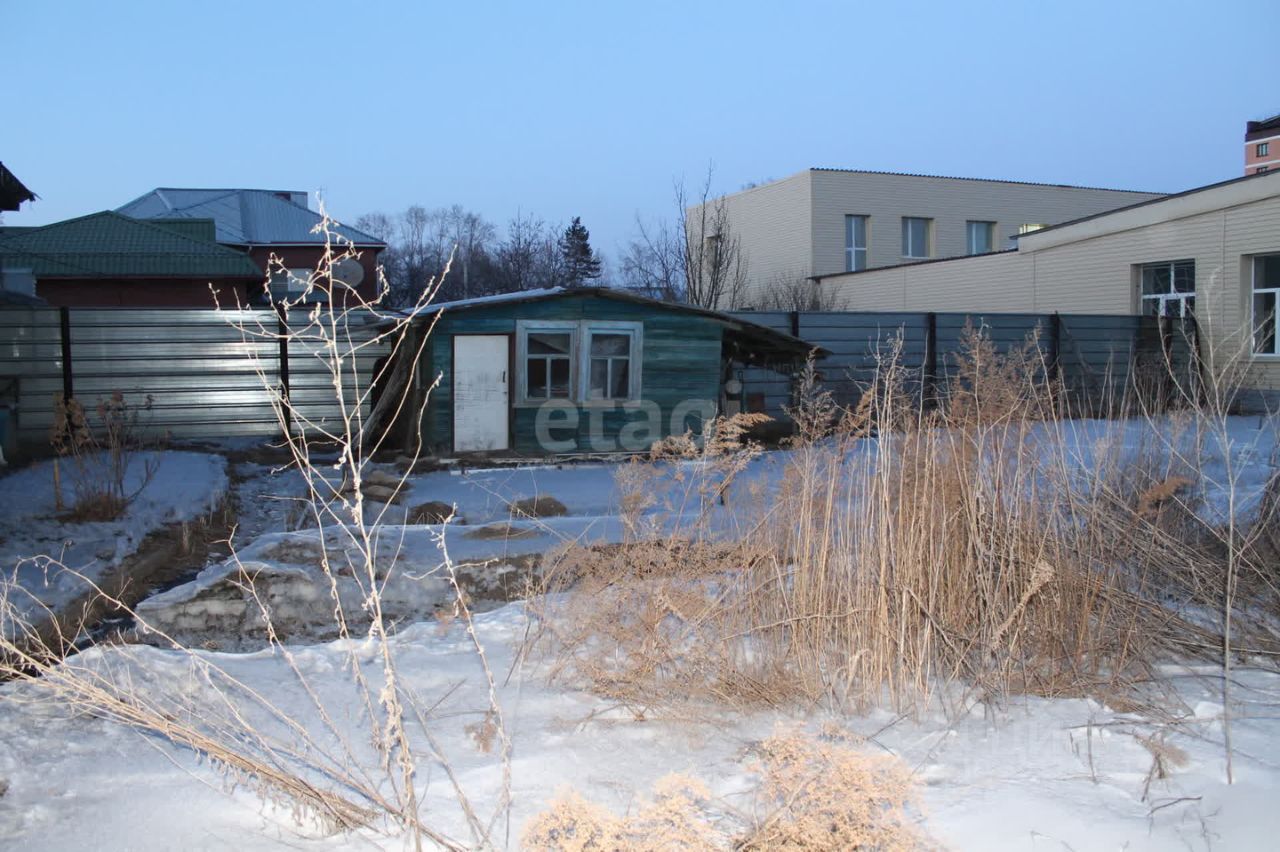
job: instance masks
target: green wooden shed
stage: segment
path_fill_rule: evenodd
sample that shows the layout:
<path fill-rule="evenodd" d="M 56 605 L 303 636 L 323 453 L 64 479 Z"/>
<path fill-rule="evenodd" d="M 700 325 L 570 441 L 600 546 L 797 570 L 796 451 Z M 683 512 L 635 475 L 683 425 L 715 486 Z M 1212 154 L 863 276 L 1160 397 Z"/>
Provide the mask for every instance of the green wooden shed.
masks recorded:
<path fill-rule="evenodd" d="M 604 288 L 551 288 L 432 305 L 418 313 L 418 329 L 430 329 L 417 370 L 427 383 L 439 379 L 422 410 L 421 433 L 425 450 L 436 454 L 497 453 L 532 456 L 641 452 L 665 436 L 700 430 L 703 421 L 733 407 L 735 367 L 762 366 L 785 371 L 795 370 L 813 347 L 799 339 L 726 314 Z"/>

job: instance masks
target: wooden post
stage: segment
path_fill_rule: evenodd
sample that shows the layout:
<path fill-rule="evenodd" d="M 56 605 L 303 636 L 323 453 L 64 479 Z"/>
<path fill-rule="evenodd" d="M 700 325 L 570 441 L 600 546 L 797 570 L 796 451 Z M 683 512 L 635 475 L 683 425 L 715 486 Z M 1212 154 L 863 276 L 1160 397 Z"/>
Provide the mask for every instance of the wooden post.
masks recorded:
<path fill-rule="evenodd" d="M 71 336 L 70 320 L 68 307 L 59 307 L 61 342 L 61 359 L 63 386 L 63 400 L 70 401 L 73 397 L 73 382 Z"/>

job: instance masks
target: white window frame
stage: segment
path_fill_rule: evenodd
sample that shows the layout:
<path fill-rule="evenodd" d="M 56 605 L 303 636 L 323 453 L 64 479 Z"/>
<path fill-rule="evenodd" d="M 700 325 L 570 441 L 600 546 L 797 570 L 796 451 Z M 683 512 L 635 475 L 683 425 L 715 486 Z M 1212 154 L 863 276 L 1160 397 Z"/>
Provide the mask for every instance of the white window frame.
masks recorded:
<path fill-rule="evenodd" d="M 284 268 L 276 267 L 271 271 L 268 286 L 269 292 L 278 298 L 282 295 L 288 297 L 299 296 L 306 292 L 307 287 L 315 270 L 311 268 Z"/>
<path fill-rule="evenodd" d="M 868 269 L 869 216 L 857 214 L 847 214 L 845 218 L 845 248 L 846 272 L 859 271 Z M 855 222 L 860 220 L 862 227 L 862 245 L 858 245 L 856 240 L 857 232 Z"/>
<path fill-rule="evenodd" d="M 968 255 L 975 255 L 989 253 L 995 251 L 995 244 L 996 222 L 983 220 L 967 220 L 966 225 L 966 246 Z M 974 237 L 979 225 L 985 233 L 987 248 L 980 250 L 976 248 Z"/>
<path fill-rule="evenodd" d="M 571 402 L 575 400 L 578 375 L 578 357 L 580 349 L 578 337 L 578 321 L 542 320 L 518 320 L 516 324 L 516 385 L 514 397 L 518 404 L 538 405 L 549 402 Z M 569 364 L 570 368 L 569 393 L 568 397 L 528 397 L 528 335 L 538 333 L 569 334 L 570 338 Z"/>
<path fill-rule="evenodd" d="M 548 402 L 581 405 L 608 405 L 640 399 L 642 390 L 643 338 L 643 322 L 592 320 L 517 320 L 516 328 L 515 392 L 512 396 L 518 406 L 537 406 Z M 570 376 L 568 397 L 527 397 L 528 337 L 530 333 L 570 333 Z M 593 333 L 612 334 L 628 334 L 631 339 L 628 372 L 628 394 L 626 398 L 590 398 L 590 340 Z"/>
<path fill-rule="evenodd" d="M 931 243 L 932 219 L 924 217 L 911 217 L 903 216 L 902 221 L 902 257 L 909 259 L 926 259 L 931 257 Z M 911 228 L 909 223 L 920 222 L 924 223 L 924 247 L 916 247 L 910 238 Z M 914 253 L 918 250 L 923 250 L 921 254 Z"/>
<path fill-rule="evenodd" d="M 1255 151 L 1255 156 L 1260 157 L 1269 156 L 1269 142 L 1261 142 L 1256 144 Z"/>
<path fill-rule="evenodd" d="M 626 402 L 640 399 L 643 334 L 643 324 L 638 322 L 604 321 L 582 321 L 580 333 L 581 338 L 579 375 L 580 379 L 579 400 L 586 404 Z M 626 397 L 592 397 L 590 388 L 591 346 L 591 337 L 596 334 L 623 334 L 630 337 L 628 372 L 628 389 Z"/>
<path fill-rule="evenodd" d="M 1194 315 L 1194 301 L 1196 297 L 1196 271 L 1194 259 L 1185 258 L 1174 260 L 1141 264 L 1138 269 L 1139 314 L 1147 315 L 1145 308 L 1148 303 L 1156 303 L 1156 317 L 1176 316 L 1182 318 Z M 1154 270 L 1168 266 L 1169 274 L 1169 292 L 1148 294 L 1145 291 L 1145 278 L 1147 270 Z M 1176 278 L 1176 267 L 1189 263 L 1191 270 L 1192 289 L 1188 292 L 1180 292 L 1173 289 Z M 1176 311 L 1172 308 L 1176 302 Z M 1189 301 L 1193 306 L 1188 306 Z"/>
<path fill-rule="evenodd" d="M 1258 276 L 1259 262 L 1268 258 L 1280 256 L 1276 254 L 1255 255 L 1250 259 L 1251 269 L 1251 283 L 1249 305 L 1250 327 L 1253 338 L 1253 351 L 1256 356 L 1265 357 L 1280 357 L 1280 296 L 1280 281 L 1273 287 L 1258 287 Z M 1258 319 L 1255 312 L 1256 296 L 1260 294 L 1269 294 L 1273 296 L 1276 307 L 1269 319 L 1271 325 L 1272 351 L 1263 351 L 1258 348 Z"/>

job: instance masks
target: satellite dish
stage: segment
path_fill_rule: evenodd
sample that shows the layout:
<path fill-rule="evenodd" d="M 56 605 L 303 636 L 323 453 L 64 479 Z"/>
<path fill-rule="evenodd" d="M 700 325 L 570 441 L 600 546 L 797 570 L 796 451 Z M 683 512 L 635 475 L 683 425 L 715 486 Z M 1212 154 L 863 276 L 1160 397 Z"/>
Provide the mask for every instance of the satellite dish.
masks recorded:
<path fill-rule="evenodd" d="M 354 258 L 345 258 L 333 264 L 330 271 L 331 276 L 333 280 L 346 286 L 354 288 L 362 282 L 364 277 L 364 270 L 360 263 Z"/>

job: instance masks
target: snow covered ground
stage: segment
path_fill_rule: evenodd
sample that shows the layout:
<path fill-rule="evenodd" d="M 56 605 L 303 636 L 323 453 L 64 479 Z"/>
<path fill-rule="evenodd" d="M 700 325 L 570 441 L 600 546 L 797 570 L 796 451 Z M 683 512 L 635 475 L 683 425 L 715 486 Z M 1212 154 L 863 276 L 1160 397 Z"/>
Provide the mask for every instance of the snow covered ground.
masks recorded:
<path fill-rule="evenodd" d="M 1128 713 L 1085 699 L 1018 698 L 999 708 L 973 704 L 905 719 L 886 711 L 850 715 L 816 711 L 736 713 L 713 707 L 687 708 L 676 718 L 646 718 L 593 696 L 548 683 L 548 661 L 521 653 L 529 622 L 519 601 L 476 616 L 475 638 L 485 649 L 512 742 L 510 822 L 499 824 L 495 845 L 516 848 L 522 826 L 565 785 L 619 813 L 635 806 L 661 776 L 677 771 L 701 778 L 728 808 L 752 810 L 751 751 L 782 724 L 829 732 L 833 726 L 866 738 L 860 748 L 897 755 L 911 770 L 921 793 L 920 823 L 930 837 L 948 848 L 981 850 L 1060 850 L 1269 849 L 1280 828 L 1280 674 L 1242 666 L 1233 673 L 1234 784 L 1227 785 L 1220 672 L 1211 666 L 1169 664 L 1162 669 L 1170 698 L 1159 714 Z M 31 685 L 0 686 L 0 849 L 411 849 L 406 838 L 373 830 L 329 835 L 248 785 L 236 784 L 189 752 L 107 721 L 69 714 L 59 706 L 34 701 Z M 369 756 L 362 695 L 350 685 L 352 664 L 377 675 L 371 645 L 361 641 L 318 642 L 327 598 L 303 591 L 319 582 L 313 559 L 321 538 L 313 531 L 286 532 L 297 519 L 275 495 L 297 495 L 298 480 L 273 476 L 265 465 L 241 463 L 238 486 L 246 514 L 238 540 L 240 560 L 289 578 L 276 598 L 298 621 L 287 653 L 196 651 L 196 658 L 224 668 L 323 740 L 326 719 L 338 719 L 357 753 Z M 400 586 L 389 589 L 401 625 L 394 641 L 402 678 L 417 696 L 460 786 L 482 818 L 495 809 L 503 784 L 503 763 L 477 732 L 487 704 L 487 682 L 464 624 L 431 616 L 449 594 L 439 578 L 439 526 L 388 527 L 388 548 L 402 563 Z M 570 539 L 618 540 L 616 466 L 585 464 L 429 473 L 413 477 L 408 497 L 389 516 L 428 500 L 456 504 L 461 523 L 444 533 L 453 560 L 494 560 L 495 567 Z M 1237 512 L 1248 513 L 1274 470 L 1275 430 L 1255 417 L 1232 420 L 1228 449 L 1211 440 L 1198 449 L 1210 462 L 1194 487 L 1206 512 L 1221 512 L 1234 481 Z M 195 702 L 216 702 L 197 666 L 179 652 L 133 646 L 88 651 L 82 662 L 137 671 L 137 681 Z M 183 626 L 211 647 L 235 647 L 223 633 L 244 629 L 240 614 L 224 622 L 193 604 L 230 576 L 230 563 L 218 562 L 189 584 L 158 595 L 141 608 L 147 618 L 196 619 Z M 466 844 L 472 838 L 452 786 L 439 766 L 424 762 L 417 773 L 428 825 Z M 1141 424 L 1069 423 L 1082 469 L 1092 466 L 1106 435 L 1122 434 L 1126 447 L 1151 447 Z M 549 494 L 567 505 L 569 517 L 515 522 L 516 536 L 474 537 L 477 528 L 509 521 L 511 500 Z M 734 487 L 777 482 L 786 454 L 770 453 L 755 461 Z"/>
<path fill-rule="evenodd" d="M 0 477 L 0 577 L 23 587 L 45 605 L 55 610 L 86 591 L 82 580 L 28 559 L 41 555 L 57 558 L 68 568 L 96 580 L 135 551 L 145 536 L 167 524 L 190 520 L 211 512 L 228 488 L 225 460 L 220 455 L 176 451 L 138 453 L 132 460 L 126 479 L 126 492 L 139 488 L 147 462 L 156 462 L 154 477 L 130 504 L 123 516 L 114 521 L 70 523 L 60 519 L 56 505 L 52 461 L 40 462 Z M 69 465 L 62 464 L 64 500 L 72 499 Z"/>
<path fill-rule="evenodd" d="M 935 840 L 950 848 L 985 850 L 1064 850 L 1266 849 L 1280 830 L 1280 676 L 1247 668 L 1236 673 L 1235 785 L 1225 784 L 1220 695 L 1213 669 L 1170 666 L 1164 672 L 1176 690 L 1164 722 L 1122 713 L 1088 700 L 1017 699 L 1006 706 L 912 720 L 881 711 L 866 715 L 732 714 L 710 708 L 679 720 L 640 720 L 589 695 L 547 686 L 543 664 L 515 656 L 526 630 L 523 608 L 517 604 L 478 617 L 476 633 L 488 652 L 513 741 L 511 838 L 562 784 L 622 813 L 666 774 L 680 771 L 700 778 L 729 806 L 750 811 L 752 780 L 747 761 L 753 747 L 783 724 L 827 730 L 833 725 L 867 738 L 863 748 L 895 754 L 907 763 L 921 789 L 923 826 Z M 406 848 L 406 839 L 372 832 L 325 836 L 246 786 L 235 787 L 190 754 L 112 724 L 21 702 L 29 690 L 9 688 L 0 707 L 0 777 L 9 787 L 0 801 L 0 845 L 16 849 L 309 849 Z M 403 675 L 431 712 L 432 726 L 462 787 L 482 816 L 493 808 L 503 781 L 500 760 L 473 735 L 485 703 L 485 683 L 463 626 L 412 626 L 397 637 Z M 201 654 L 267 694 L 293 718 L 320 732 L 319 712 L 280 655 Z M 344 718 L 357 702 L 344 669 L 353 656 L 373 666 L 360 643 L 338 642 L 292 649 L 296 667 L 335 718 Z M 440 770 L 423 766 L 420 775 L 430 825 L 465 842 L 469 835 L 450 786 Z M 126 655 L 174 690 L 198 695 L 205 683 L 175 653 L 138 647 L 93 654 Z M 1169 759 L 1166 778 L 1151 777 L 1154 756 L 1144 739 L 1182 751 L 1186 762 Z"/>

